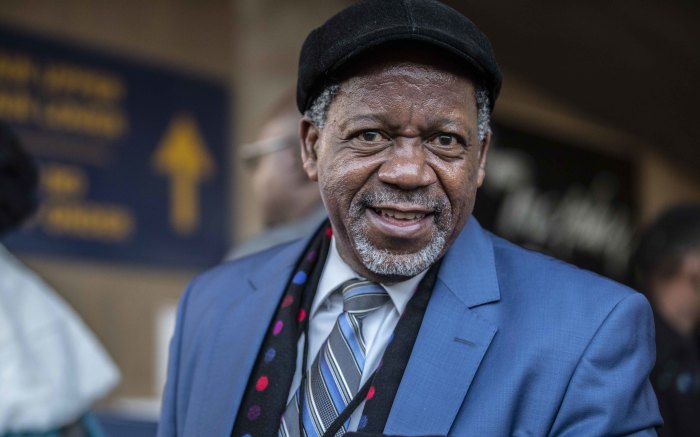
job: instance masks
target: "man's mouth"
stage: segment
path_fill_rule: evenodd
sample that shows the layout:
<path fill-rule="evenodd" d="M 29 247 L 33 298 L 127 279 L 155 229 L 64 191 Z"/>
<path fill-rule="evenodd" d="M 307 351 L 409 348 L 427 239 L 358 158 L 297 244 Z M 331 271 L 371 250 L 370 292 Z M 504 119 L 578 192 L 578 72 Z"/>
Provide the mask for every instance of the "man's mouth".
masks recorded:
<path fill-rule="evenodd" d="M 373 208 L 374 211 L 379 215 L 383 217 L 391 218 L 399 220 L 413 220 L 420 219 L 424 218 L 427 214 L 427 212 L 413 211 L 400 211 L 395 209 L 379 208 Z"/>
<path fill-rule="evenodd" d="M 422 240 L 423 244 L 428 240 L 433 228 L 434 224 L 433 220 L 435 212 L 431 209 L 419 206 L 397 205 L 383 205 L 381 206 L 372 206 L 367 209 L 369 222 L 372 230 L 371 232 L 379 238 L 380 234 L 384 238 L 397 238 L 404 241 L 411 241 L 409 246 Z M 396 251 L 404 248 L 405 243 L 400 247 L 394 247 Z"/>

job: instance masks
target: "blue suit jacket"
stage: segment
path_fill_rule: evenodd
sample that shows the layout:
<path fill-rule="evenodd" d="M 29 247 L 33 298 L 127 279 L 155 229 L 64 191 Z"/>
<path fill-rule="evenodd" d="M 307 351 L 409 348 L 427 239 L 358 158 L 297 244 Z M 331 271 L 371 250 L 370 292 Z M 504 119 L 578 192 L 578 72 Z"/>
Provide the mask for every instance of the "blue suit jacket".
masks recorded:
<path fill-rule="evenodd" d="M 661 424 L 656 399 L 647 378 L 654 362 L 654 335 L 652 314 L 644 296 L 604 278 L 516 246 L 482 230 L 472 217 L 445 256 L 425 317 L 391 411 L 384 433 L 391 435 L 516 436 L 558 436 L 655 435 L 654 427 Z M 181 300 L 172 344 L 159 436 L 228 436 L 262 342 L 292 271 L 307 242 L 302 240 L 214 268 L 193 280 Z"/>

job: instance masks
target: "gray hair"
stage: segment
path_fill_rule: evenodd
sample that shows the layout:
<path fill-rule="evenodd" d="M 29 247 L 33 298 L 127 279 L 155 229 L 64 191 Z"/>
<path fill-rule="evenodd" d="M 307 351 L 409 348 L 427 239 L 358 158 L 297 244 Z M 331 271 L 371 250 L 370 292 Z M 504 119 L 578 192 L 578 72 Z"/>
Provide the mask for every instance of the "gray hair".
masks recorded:
<path fill-rule="evenodd" d="M 475 96 L 477 107 L 477 122 L 478 136 L 480 143 L 491 131 L 490 122 L 491 104 L 488 90 L 482 85 L 478 85 L 475 90 Z"/>
<path fill-rule="evenodd" d="M 309 108 L 305 111 L 304 116 L 311 120 L 311 121 L 317 128 L 321 129 L 325 126 L 326 116 L 330 105 L 340 89 L 340 84 L 334 84 L 326 87 L 313 101 Z"/>
<path fill-rule="evenodd" d="M 322 129 L 325 125 L 327 112 L 333 100 L 338 93 L 341 86 L 338 84 L 333 84 L 326 87 L 312 103 L 304 114 L 317 128 Z M 487 134 L 491 133 L 490 122 L 491 105 L 488 90 L 482 85 L 477 85 L 475 91 L 475 96 L 477 107 L 477 119 L 478 135 L 479 141 L 483 141 Z"/>

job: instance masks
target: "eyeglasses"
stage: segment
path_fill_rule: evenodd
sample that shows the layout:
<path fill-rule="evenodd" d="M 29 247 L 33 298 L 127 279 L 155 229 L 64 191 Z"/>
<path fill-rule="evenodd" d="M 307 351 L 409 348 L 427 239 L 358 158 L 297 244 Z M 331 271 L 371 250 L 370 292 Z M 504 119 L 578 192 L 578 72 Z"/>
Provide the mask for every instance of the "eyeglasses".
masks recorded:
<path fill-rule="evenodd" d="M 298 138 L 294 135 L 284 135 L 282 136 L 276 137 L 241 145 L 239 151 L 239 155 L 246 163 L 253 164 L 256 160 L 265 155 L 277 152 L 278 151 L 297 146 L 298 142 Z"/>

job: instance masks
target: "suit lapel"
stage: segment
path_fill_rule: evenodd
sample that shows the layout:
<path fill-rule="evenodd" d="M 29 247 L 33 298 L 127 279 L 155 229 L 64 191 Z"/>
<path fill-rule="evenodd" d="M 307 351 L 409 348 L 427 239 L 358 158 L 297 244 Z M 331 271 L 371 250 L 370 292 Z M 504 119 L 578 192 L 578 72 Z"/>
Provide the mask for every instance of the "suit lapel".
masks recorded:
<path fill-rule="evenodd" d="M 445 257 L 415 345 L 394 402 L 384 432 L 389 435 L 447 435 L 462 404 L 476 372 L 497 330 L 496 326 L 481 317 L 473 308 L 488 303 L 496 302 L 500 298 L 492 245 L 489 237 L 480 227 L 475 219 L 471 218 Z"/>
<path fill-rule="evenodd" d="M 199 410 L 196 435 L 229 435 L 260 348 L 272 318 L 301 252 L 306 245 L 306 240 L 287 247 L 267 261 L 262 261 L 261 265 L 250 273 L 247 283 L 240 285 L 248 289 L 247 295 L 241 300 L 229 303 L 216 332 L 216 338 L 211 346 L 208 357 L 206 400 Z"/>

